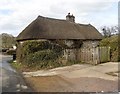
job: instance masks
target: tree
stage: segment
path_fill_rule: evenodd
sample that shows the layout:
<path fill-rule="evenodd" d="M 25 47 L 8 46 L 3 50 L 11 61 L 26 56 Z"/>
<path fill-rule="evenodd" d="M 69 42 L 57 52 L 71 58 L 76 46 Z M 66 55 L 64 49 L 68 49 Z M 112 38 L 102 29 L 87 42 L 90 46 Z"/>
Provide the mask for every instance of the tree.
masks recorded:
<path fill-rule="evenodd" d="M 11 35 L 6 33 L 2 33 L 1 35 L 0 33 L 0 38 L 2 41 L 1 42 L 2 44 L 0 46 L 3 48 L 11 48 L 16 44 L 15 37 Z"/>
<path fill-rule="evenodd" d="M 108 27 L 109 26 L 105 26 L 101 28 L 103 36 L 105 37 L 109 37 L 115 34 L 118 34 L 118 26 L 114 26 Z"/>

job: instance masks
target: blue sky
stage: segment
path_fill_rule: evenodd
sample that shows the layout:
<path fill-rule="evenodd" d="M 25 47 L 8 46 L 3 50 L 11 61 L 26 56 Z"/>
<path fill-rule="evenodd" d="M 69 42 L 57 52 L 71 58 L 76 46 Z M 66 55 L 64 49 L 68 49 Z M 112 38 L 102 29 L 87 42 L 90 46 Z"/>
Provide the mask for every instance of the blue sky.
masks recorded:
<path fill-rule="evenodd" d="M 114 26 L 118 24 L 118 1 L 120 0 L 0 0 L 0 20 L 1 18 L 0 25 L 0 33 L 8 33 L 13 35 L 16 36 L 29 24 L 34 20 L 36 19 L 38 15 L 54 18 L 60 19 L 64 19 L 68 12 L 72 13 L 75 17 L 76 24 L 77 23 L 85 24 L 89 24 L 89 23 L 93 25 L 101 32 L 100 29 L 102 26 Z"/>

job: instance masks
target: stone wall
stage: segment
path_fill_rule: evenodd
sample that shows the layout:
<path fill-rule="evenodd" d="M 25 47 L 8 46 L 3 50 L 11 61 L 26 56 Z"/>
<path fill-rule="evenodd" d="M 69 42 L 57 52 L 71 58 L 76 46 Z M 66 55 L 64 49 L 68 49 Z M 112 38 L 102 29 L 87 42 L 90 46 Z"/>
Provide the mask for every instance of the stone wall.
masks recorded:
<path fill-rule="evenodd" d="M 79 53 L 80 55 L 80 49 L 86 48 L 84 49 L 89 50 L 92 48 L 94 48 L 98 46 L 99 45 L 99 41 L 95 40 L 91 41 L 93 40 L 89 41 L 91 40 L 85 40 L 87 41 L 83 41 L 81 47 L 79 48 L 80 47 L 76 48 L 66 49 L 64 51 L 64 56 L 66 60 L 80 61 L 81 59 Z M 70 46 L 69 47 L 73 45 L 73 44 L 76 45 L 73 40 L 69 40 L 68 42 L 67 40 L 65 41 L 66 45 Z M 81 45 L 81 40 L 80 43 Z M 79 41 L 78 40 L 78 42 L 79 42 Z"/>
<path fill-rule="evenodd" d="M 99 41 L 97 40 L 93 40 L 89 41 L 91 40 L 85 40 L 87 41 L 83 41 L 83 43 L 81 47 L 82 48 L 94 48 L 98 46 L 99 45 Z"/>

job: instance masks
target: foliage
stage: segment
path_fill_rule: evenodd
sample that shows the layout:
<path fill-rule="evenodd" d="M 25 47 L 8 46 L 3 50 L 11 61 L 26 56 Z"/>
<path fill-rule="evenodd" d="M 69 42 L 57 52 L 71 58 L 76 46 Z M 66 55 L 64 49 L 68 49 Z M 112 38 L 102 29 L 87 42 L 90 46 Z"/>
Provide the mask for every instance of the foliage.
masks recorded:
<path fill-rule="evenodd" d="M 46 61 L 46 62 L 51 60 L 52 61 L 56 60 L 59 56 L 58 54 L 51 50 L 41 50 L 43 51 L 38 51 L 34 53 L 29 54 L 25 61 L 25 63 L 30 64 L 28 63 L 39 63 L 40 61 L 44 61 L 42 62 Z M 33 62 L 31 62 L 31 61 L 32 61 Z"/>
<path fill-rule="evenodd" d="M 108 38 L 108 37 L 103 39 L 100 43 L 100 46 L 109 46 L 111 49 L 111 61 L 119 61 L 120 56 L 119 58 L 118 55 L 118 50 L 119 52 L 118 48 L 119 44 L 118 39 L 118 35 L 114 35 L 112 36 Z"/>
<path fill-rule="evenodd" d="M 58 45 L 52 43 L 48 41 L 27 41 L 23 44 L 23 48 L 24 52 L 27 52 L 25 54 L 33 53 L 38 51 L 43 50 L 50 49 L 55 51 L 56 52 L 60 52 L 62 49 L 62 47 Z"/>
<path fill-rule="evenodd" d="M 25 53 L 26 51 L 26 54 L 32 53 L 36 52 L 40 50 L 51 49 L 51 44 L 50 46 L 48 41 L 41 42 L 43 41 L 27 41 L 23 44 L 24 49 L 23 49 Z"/>
<path fill-rule="evenodd" d="M 11 60 L 9 61 L 8 61 L 14 68 L 19 69 L 23 66 L 22 65 L 21 63 L 18 63 L 12 60 Z"/>
<path fill-rule="evenodd" d="M 4 33 L 0 34 L 0 39 L 2 40 L 2 44 L 1 47 L 4 48 L 12 48 L 12 46 L 16 44 L 15 37 L 12 36 L 12 35 Z"/>
<path fill-rule="evenodd" d="M 39 66 L 39 68 L 45 68 L 49 67 L 48 68 L 60 66 L 59 63 L 59 58 L 60 58 L 62 54 L 62 50 L 63 51 L 61 46 L 55 44 L 50 42 L 51 41 L 27 41 L 23 43 L 20 49 L 21 50 L 18 50 L 19 55 L 21 52 L 21 54 L 18 58 L 19 60 L 30 67 L 37 66 Z"/>

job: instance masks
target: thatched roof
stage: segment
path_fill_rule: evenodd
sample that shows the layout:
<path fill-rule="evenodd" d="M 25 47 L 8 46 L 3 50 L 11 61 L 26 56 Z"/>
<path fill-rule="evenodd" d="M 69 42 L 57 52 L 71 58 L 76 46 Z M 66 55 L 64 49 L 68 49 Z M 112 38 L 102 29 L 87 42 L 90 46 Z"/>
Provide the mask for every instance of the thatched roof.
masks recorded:
<path fill-rule="evenodd" d="M 39 39 L 84 39 L 82 40 L 90 39 L 94 40 L 95 39 L 102 39 L 102 35 L 100 34 L 96 28 L 89 24 L 87 25 L 80 24 L 72 22 L 66 21 L 67 20 L 62 20 L 50 18 L 39 16 L 38 15 L 37 19 L 36 19 L 30 24 L 18 35 L 17 40 L 18 41 L 26 40 Z"/>

